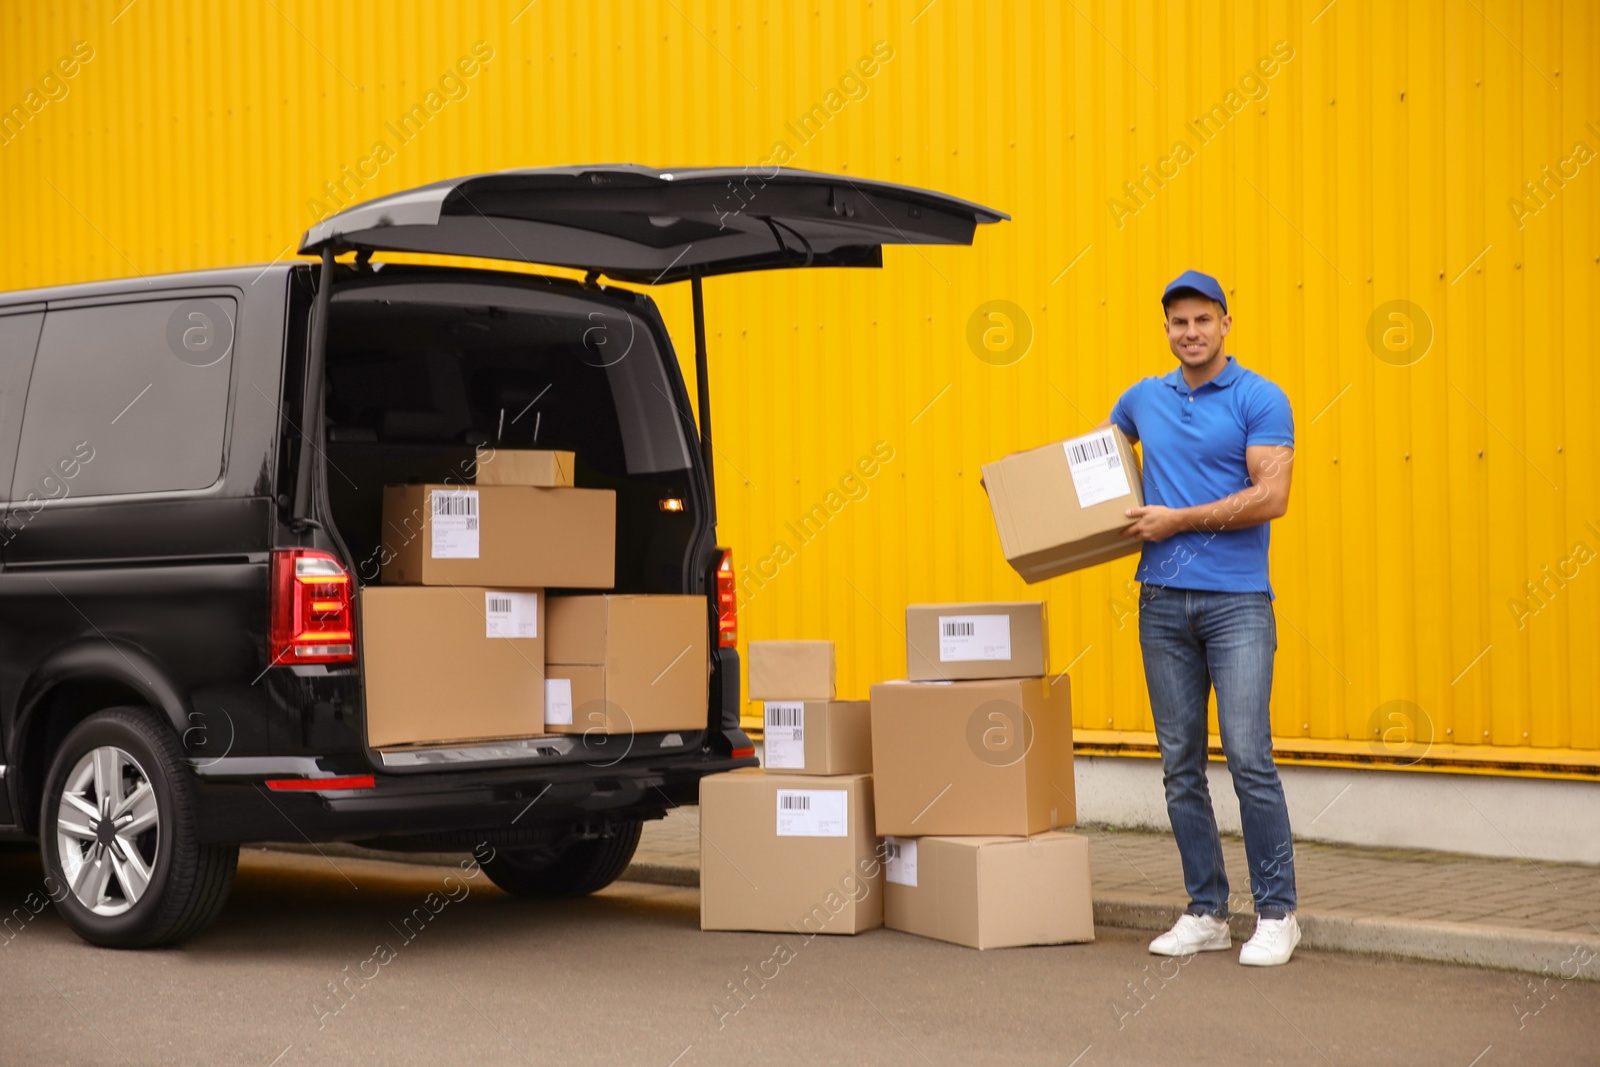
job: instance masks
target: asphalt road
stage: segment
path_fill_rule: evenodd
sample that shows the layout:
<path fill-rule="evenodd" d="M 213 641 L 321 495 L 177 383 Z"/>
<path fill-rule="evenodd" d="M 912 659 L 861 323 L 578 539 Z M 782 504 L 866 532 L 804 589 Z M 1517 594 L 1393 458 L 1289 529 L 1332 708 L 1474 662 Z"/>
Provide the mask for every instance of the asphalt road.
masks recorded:
<path fill-rule="evenodd" d="M 77 940 L 50 909 L 0 933 L 0 1064 L 103 1064 L 631 1064 L 660 1067 L 712 1064 L 1204 1064 L 1471 1065 L 1600 1063 L 1600 983 L 1538 982 L 1526 975 L 1307 952 L 1278 970 L 1242 969 L 1231 952 L 1163 963 L 1145 952 L 1145 935 L 1106 928 L 1092 945 L 979 952 L 884 930 L 843 938 L 700 932 L 696 890 L 621 883 L 589 900 L 544 905 L 506 897 L 483 877 L 447 879 L 448 869 L 249 851 L 228 908 L 212 929 L 179 949 L 137 953 L 94 949 Z M 0 906 L 18 908 L 40 880 L 36 853 L 0 853 Z M 751 992 L 740 999 L 731 988 L 743 979 Z"/>

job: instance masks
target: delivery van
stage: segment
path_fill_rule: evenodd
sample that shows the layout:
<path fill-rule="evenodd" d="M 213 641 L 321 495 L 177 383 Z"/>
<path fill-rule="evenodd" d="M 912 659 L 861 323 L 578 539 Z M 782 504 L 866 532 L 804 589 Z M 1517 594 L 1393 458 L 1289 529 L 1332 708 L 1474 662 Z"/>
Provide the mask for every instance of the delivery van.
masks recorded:
<path fill-rule="evenodd" d="M 9 488 L 0 537 L 0 839 L 39 840 L 49 894 L 72 929 L 94 944 L 139 948 L 174 942 L 205 928 L 228 898 L 241 842 L 351 842 L 388 850 L 479 850 L 495 883 L 513 893 L 545 898 L 593 893 L 626 870 L 645 822 L 695 798 L 702 777 L 756 763 L 742 730 L 733 557 L 717 540 L 702 279 L 728 273 L 788 268 L 881 266 L 883 244 L 971 244 L 976 227 L 1007 216 L 963 200 L 902 186 L 793 170 L 707 169 L 668 171 L 609 165 L 509 171 L 445 181 L 357 205 L 321 221 L 305 235 L 297 261 L 0 294 L 0 474 Z M 614 543 L 586 546 L 611 557 L 610 587 L 546 585 L 542 594 L 690 595 L 703 601 L 705 706 L 692 730 L 558 732 L 374 745 L 367 705 L 384 665 L 364 654 L 363 598 L 389 587 L 388 565 L 415 531 L 384 516 L 386 486 L 474 486 L 482 459 L 501 450 L 572 453 L 572 485 L 614 497 Z M 436 680 L 423 715 L 465 714 L 471 667 L 422 634 L 405 662 Z M 693 290 L 698 426 L 673 344 L 647 288 L 687 281 Z M 373 262 L 374 253 L 425 253 L 581 269 L 582 281 L 515 270 Z"/>

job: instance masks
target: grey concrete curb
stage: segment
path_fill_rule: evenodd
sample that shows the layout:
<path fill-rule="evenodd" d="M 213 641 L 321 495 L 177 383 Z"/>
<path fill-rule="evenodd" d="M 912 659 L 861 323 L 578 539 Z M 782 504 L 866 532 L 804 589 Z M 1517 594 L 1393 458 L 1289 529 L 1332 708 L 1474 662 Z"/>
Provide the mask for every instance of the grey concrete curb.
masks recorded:
<path fill-rule="evenodd" d="M 1561 980 L 1600 981 L 1600 959 L 1590 958 L 1584 967 L 1577 963 L 1587 942 L 1577 936 L 1537 930 L 1423 920 L 1297 912 L 1304 948 L 1548 975 Z M 1155 900 L 1098 898 L 1094 902 L 1094 921 L 1098 926 L 1153 931 L 1167 930 L 1181 911 L 1180 905 Z M 469 854 L 388 852 L 340 843 L 328 844 L 273 844 L 259 847 L 286 852 L 428 866 L 457 867 Z M 634 862 L 622 876 L 625 881 L 690 888 L 699 887 L 699 868 L 684 864 Z M 1253 933 L 1253 917 L 1238 913 L 1231 918 L 1233 936 L 1241 942 Z"/>
<path fill-rule="evenodd" d="M 1302 932 L 1301 946 L 1314 949 L 1550 975 L 1564 980 L 1581 979 L 1600 982 L 1600 961 L 1590 956 L 1586 966 L 1580 966 L 1586 942 L 1580 936 L 1519 928 L 1411 919 L 1314 913 L 1302 910 L 1296 913 Z M 1167 930 L 1181 909 L 1173 904 L 1152 900 L 1096 898 L 1094 912 L 1096 925 L 1151 931 Z M 1234 914 L 1230 924 L 1234 938 L 1241 942 L 1252 934 L 1255 922 L 1250 914 Z"/>

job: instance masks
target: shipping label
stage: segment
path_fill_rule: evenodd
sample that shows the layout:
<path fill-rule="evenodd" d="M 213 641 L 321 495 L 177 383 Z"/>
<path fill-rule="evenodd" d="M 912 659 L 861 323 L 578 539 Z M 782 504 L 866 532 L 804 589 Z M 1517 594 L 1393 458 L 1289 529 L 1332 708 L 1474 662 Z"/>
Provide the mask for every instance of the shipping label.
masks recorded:
<path fill-rule="evenodd" d="M 523 592 L 485 591 L 486 638 L 536 638 L 538 634 L 538 593 Z"/>
<path fill-rule="evenodd" d="M 1106 429 L 1063 442 L 1080 507 L 1087 508 L 1131 493 L 1128 477 L 1111 429 Z"/>
<path fill-rule="evenodd" d="M 805 764 L 803 713 L 804 707 L 802 702 L 766 701 L 764 707 L 765 765 L 771 769 L 804 770 Z"/>
<path fill-rule="evenodd" d="M 778 790 L 776 801 L 776 832 L 778 837 L 848 837 L 848 790 Z"/>
<path fill-rule="evenodd" d="M 563 678 L 547 678 L 545 682 L 545 725 L 571 725 L 573 721 L 573 711 L 571 685 L 571 680 Z"/>
<path fill-rule="evenodd" d="M 885 877 L 888 882 L 915 888 L 918 884 L 917 851 L 917 841 L 913 838 L 886 836 L 884 840 L 885 850 Z"/>
<path fill-rule="evenodd" d="M 480 558 L 480 526 L 479 491 L 475 489 L 447 490 L 430 490 L 431 502 L 431 558 L 438 559 L 452 558 L 475 559 Z"/>
<path fill-rule="evenodd" d="M 941 662 L 1009 660 L 1012 654 L 1009 616 L 1004 614 L 939 616 L 939 657 Z"/>

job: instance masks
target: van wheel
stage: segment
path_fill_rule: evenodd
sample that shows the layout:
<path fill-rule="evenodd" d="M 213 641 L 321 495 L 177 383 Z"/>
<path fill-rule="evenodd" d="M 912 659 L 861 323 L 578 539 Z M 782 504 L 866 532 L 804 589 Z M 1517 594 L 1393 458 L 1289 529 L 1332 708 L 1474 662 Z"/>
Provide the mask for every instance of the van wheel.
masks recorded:
<path fill-rule="evenodd" d="M 627 820 L 616 824 L 611 836 L 574 842 L 550 859 L 548 852 L 527 850 L 500 850 L 482 866 L 495 884 L 512 895 L 541 899 L 572 898 L 591 894 L 609 885 L 623 873 L 631 862 L 640 839 L 642 824 L 641 820 Z"/>
<path fill-rule="evenodd" d="M 195 790 L 176 739 L 151 709 L 123 706 L 98 712 L 72 730 L 55 754 L 47 781 L 41 817 L 40 842 L 51 897 L 66 922 L 86 941 L 108 947 L 141 948 L 173 943 L 195 934 L 209 924 L 227 900 L 237 864 L 238 847 L 198 844 Z"/>

